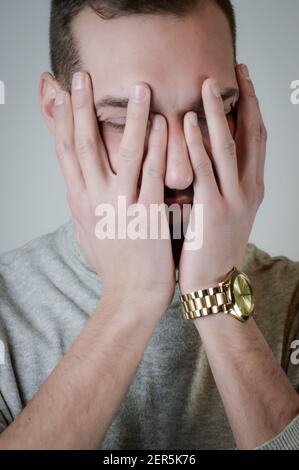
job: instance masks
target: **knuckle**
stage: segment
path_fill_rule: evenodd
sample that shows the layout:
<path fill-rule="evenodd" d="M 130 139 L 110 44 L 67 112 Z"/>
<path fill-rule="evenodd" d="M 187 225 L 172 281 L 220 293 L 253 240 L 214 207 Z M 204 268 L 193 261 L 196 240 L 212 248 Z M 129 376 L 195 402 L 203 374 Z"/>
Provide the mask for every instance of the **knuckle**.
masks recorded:
<path fill-rule="evenodd" d="M 237 219 L 242 217 L 244 215 L 244 211 L 245 211 L 248 204 L 244 194 L 240 191 L 238 194 L 237 198 L 234 201 L 232 205 L 232 210 L 234 215 Z"/>
<path fill-rule="evenodd" d="M 74 216 L 76 220 L 80 220 L 82 217 L 83 213 L 85 213 L 85 202 L 84 195 L 81 193 L 71 192 L 73 193 L 68 193 L 67 198 L 68 203 Z"/>
<path fill-rule="evenodd" d="M 221 199 L 216 197 L 214 201 L 213 202 L 213 216 L 216 224 L 217 223 L 218 224 L 220 220 L 224 220 L 228 219 L 229 213 L 228 209 L 225 203 Z"/>
<path fill-rule="evenodd" d="M 210 159 L 206 158 L 196 163 L 196 164 L 194 167 L 194 172 L 200 176 L 211 176 L 213 173 L 213 168 Z"/>
<path fill-rule="evenodd" d="M 261 136 L 262 140 L 266 142 L 268 139 L 268 132 L 264 124 L 263 124 L 261 128 Z"/>
<path fill-rule="evenodd" d="M 260 182 L 262 183 L 258 183 L 257 196 L 257 202 L 259 206 L 263 201 L 265 197 L 265 187 L 264 182 Z"/>
<path fill-rule="evenodd" d="M 245 191 L 244 192 L 244 211 L 246 210 L 255 213 L 258 208 L 261 204 L 263 200 L 264 196 L 264 191 L 263 184 L 254 184 L 256 185 L 252 186 Z"/>
<path fill-rule="evenodd" d="M 164 177 L 164 169 L 160 167 L 154 165 L 150 163 L 146 165 L 144 165 L 144 174 L 151 178 L 156 179 L 163 179 Z"/>
<path fill-rule="evenodd" d="M 236 145 L 234 140 L 232 139 L 230 139 L 226 141 L 224 145 L 224 152 L 227 158 L 230 159 L 234 159 L 236 156 Z"/>
<path fill-rule="evenodd" d="M 61 160 L 62 160 L 73 151 L 73 146 L 71 142 L 69 140 L 65 139 L 62 139 L 57 142 L 55 147 L 56 153 L 60 161 Z"/>
<path fill-rule="evenodd" d="M 203 146 L 203 143 L 201 139 L 192 139 L 189 143 L 188 141 L 188 146 L 195 151 L 201 150 Z"/>
<path fill-rule="evenodd" d="M 259 143 L 261 140 L 261 130 L 260 126 L 253 125 L 249 130 L 249 134 L 251 142 L 255 143 Z"/>
<path fill-rule="evenodd" d="M 256 93 L 255 92 L 255 88 L 253 84 L 252 80 L 247 80 L 246 87 L 246 89 L 248 97 L 255 99 L 257 101 Z"/>
<path fill-rule="evenodd" d="M 86 137 L 86 138 L 78 140 L 76 143 L 76 150 L 79 156 L 81 157 L 85 157 L 90 155 L 95 151 L 96 147 L 94 140 L 91 138 Z"/>
<path fill-rule="evenodd" d="M 141 152 L 136 148 L 130 148 L 125 146 L 121 146 L 119 150 L 119 158 L 124 161 L 130 162 L 134 162 L 140 160 L 141 156 L 140 157 Z"/>
<path fill-rule="evenodd" d="M 153 139 L 149 141 L 148 147 L 148 151 L 163 152 L 166 150 L 166 145 L 163 144 L 160 139 L 158 140 L 159 139 L 155 140 Z"/>

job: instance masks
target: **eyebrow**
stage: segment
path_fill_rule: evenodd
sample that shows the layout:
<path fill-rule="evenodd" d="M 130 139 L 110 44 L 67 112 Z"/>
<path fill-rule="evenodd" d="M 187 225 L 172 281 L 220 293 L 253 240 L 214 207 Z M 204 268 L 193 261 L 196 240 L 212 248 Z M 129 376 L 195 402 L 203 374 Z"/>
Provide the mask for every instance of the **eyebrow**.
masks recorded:
<path fill-rule="evenodd" d="M 106 95 L 96 103 L 95 107 L 97 111 L 110 107 L 115 108 L 120 108 L 124 109 L 128 107 L 129 99 L 127 98 L 122 98 L 110 95 Z M 224 102 L 231 98 L 236 98 L 237 102 L 239 98 L 239 90 L 234 88 L 229 88 L 222 91 L 221 95 L 223 102 Z M 202 97 L 197 98 L 189 107 L 189 109 L 198 113 L 204 113 L 204 107 Z M 159 109 L 151 106 L 150 112 L 157 114 L 161 114 L 163 112 Z"/>

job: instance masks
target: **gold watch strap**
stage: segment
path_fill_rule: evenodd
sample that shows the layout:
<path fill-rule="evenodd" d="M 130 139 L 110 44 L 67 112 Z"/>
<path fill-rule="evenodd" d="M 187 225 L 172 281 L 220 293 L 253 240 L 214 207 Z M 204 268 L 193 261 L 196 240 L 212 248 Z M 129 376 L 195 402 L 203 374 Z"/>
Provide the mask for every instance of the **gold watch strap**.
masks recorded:
<path fill-rule="evenodd" d="M 184 319 L 191 319 L 203 317 L 211 314 L 218 313 L 228 313 L 233 307 L 232 303 L 228 299 L 225 291 L 223 285 L 218 287 L 210 288 L 192 292 L 190 293 L 180 295 L 179 298 L 181 303 Z"/>

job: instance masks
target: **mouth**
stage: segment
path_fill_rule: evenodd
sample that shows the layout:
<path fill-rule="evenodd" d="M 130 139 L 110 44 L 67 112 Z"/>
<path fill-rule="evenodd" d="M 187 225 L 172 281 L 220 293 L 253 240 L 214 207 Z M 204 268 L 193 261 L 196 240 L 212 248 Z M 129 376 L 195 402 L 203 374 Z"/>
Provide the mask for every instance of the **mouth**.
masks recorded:
<path fill-rule="evenodd" d="M 179 205 L 182 210 L 184 205 L 188 205 L 192 207 L 193 203 L 194 195 L 193 187 L 190 187 L 184 190 L 174 190 L 170 189 L 166 186 L 164 189 L 164 201 L 167 206 L 175 205 Z"/>
<path fill-rule="evenodd" d="M 169 205 L 176 204 L 177 204 L 181 206 L 186 205 L 192 205 L 193 203 L 193 196 L 189 195 L 185 195 L 181 196 L 173 197 L 169 198 L 165 197 L 164 201 L 166 205 L 171 206 Z"/>
<path fill-rule="evenodd" d="M 193 194 L 181 194 L 169 197 L 166 196 L 164 199 L 164 202 L 170 211 L 169 216 L 169 223 L 171 226 L 178 225 L 185 223 L 189 220 L 189 216 L 192 209 L 193 203 Z M 179 210 L 174 209 L 178 206 Z M 175 212 L 172 212 L 173 208 Z"/>
<path fill-rule="evenodd" d="M 192 207 L 193 203 L 194 196 L 193 185 L 192 187 L 185 190 L 171 190 L 167 187 L 164 188 L 164 202 L 167 206 L 171 206 L 172 204 L 176 204 L 182 207 L 184 205 L 191 205 Z M 140 185 L 138 185 L 138 193 L 140 190 Z"/>

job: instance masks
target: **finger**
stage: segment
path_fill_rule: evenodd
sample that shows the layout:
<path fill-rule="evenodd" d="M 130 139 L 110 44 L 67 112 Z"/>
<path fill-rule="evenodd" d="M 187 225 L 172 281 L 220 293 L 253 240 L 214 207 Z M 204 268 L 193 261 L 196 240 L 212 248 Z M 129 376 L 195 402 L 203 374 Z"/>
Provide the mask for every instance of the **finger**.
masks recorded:
<path fill-rule="evenodd" d="M 154 118 L 148 141 L 148 149 L 142 170 L 142 180 L 139 198 L 139 202 L 146 204 L 155 203 L 159 204 L 164 202 L 164 183 L 166 167 L 167 134 L 167 125 L 164 117 L 160 115 L 156 115 Z"/>
<path fill-rule="evenodd" d="M 260 154 L 258 159 L 257 172 L 257 183 L 260 187 L 264 185 L 264 173 L 266 156 L 267 146 L 268 134 L 262 115 L 259 103 L 258 101 L 258 106 L 259 110 L 261 127 L 261 139 Z"/>
<path fill-rule="evenodd" d="M 108 178 L 111 173 L 105 147 L 100 136 L 94 108 L 94 104 L 91 80 L 88 74 L 83 72 L 78 72 L 73 76 L 72 91 L 72 101 L 74 118 L 75 138 L 76 151 L 77 153 L 91 203 L 95 206 L 99 203 L 100 195 L 104 193 Z"/>
<path fill-rule="evenodd" d="M 119 157 L 117 179 L 117 184 L 119 189 L 119 193 L 127 197 L 128 204 L 135 202 L 137 195 L 137 186 L 143 158 L 149 111 L 150 103 L 150 90 L 145 84 L 140 83 L 132 87 L 131 94 L 127 110 L 126 124 L 123 137 L 119 149 Z"/>
<path fill-rule="evenodd" d="M 202 94 L 209 134 L 214 165 L 216 170 L 222 195 L 234 198 L 237 189 L 239 185 L 237 159 L 235 142 L 230 132 L 226 116 L 224 111 L 224 107 L 220 92 L 219 86 L 216 80 L 208 79 L 204 83 L 202 89 Z"/>
<path fill-rule="evenodd" d="M 250 79 L 247 66 L 242 65 L 237 65 L 237 75 L 240 91 L 240 97 L 238 105 L 238 110 L 236 136 L 236 145 L 240 156 L 239 163 L 239 174 L 240 182 L 246 186 L 251 185 L 256 182 L 263 169 L 264 161 L 264 156 L 261 162 L 261 155 L 265 149 L 265 133 L 264 124 L 260 112 L 258 100 L 255 93 L 254 85 Z"/>
<path fill-rule="evenodd" d="M 258 162 L 257 173 L 257 183 L 259 186 L 263 186 L 264 184 L 265 162 L 266 158 L 267 144 L 268 135 L 267 130 L 263 122 L 262 121 L 261 128 L 261 142 L 260 153 Z"/>
<path fill-rule="evenodd" d="M 201 132 L 198 121 L 197 113 L 192 112 L 185 114 L 184 123 L 184 131 L 194 175 L 194 195 L 202 201 L 206 198 L 210 200 L 216 196 L 220 195 L 211 161 L 205 149 Z"/>
<path fill-rule="evenodd" d="M 68 195 L 72 197 L 82 193 L 85 189 L 85 183 L 77 157 L 75 149 L 74 138 L 74 134 L 73 115 L 70 95 L 63 91 L 59 91 L 56 96 L 55 103 L 53 111 L 55 131 L 55 143 L 56 151 L 61 169 L 68 191 Z"/>

